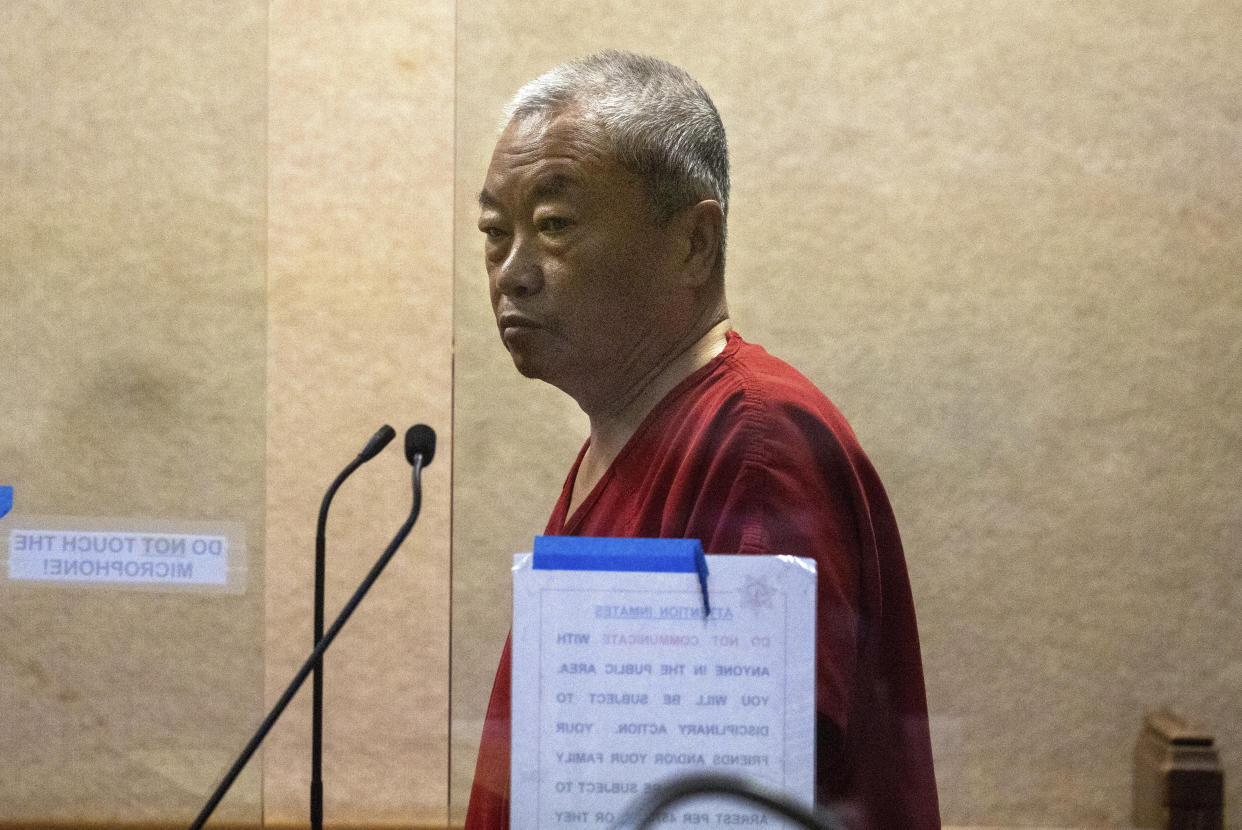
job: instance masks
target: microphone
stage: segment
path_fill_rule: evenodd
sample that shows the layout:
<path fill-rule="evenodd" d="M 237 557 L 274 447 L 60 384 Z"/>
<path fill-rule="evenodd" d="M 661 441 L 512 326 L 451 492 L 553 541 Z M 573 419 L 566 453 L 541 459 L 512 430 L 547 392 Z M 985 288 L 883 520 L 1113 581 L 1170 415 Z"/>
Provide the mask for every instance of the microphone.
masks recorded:
<path fill-rule="evenodd" d="M 405 450 L 406 458 L 412 467 L 412 484 L 414 495 L 413 515 L 417 515 L 421 508 L 421 477 L 422 469 L 431 463 L 435 453 L 436 435 L 432 428 L 423 424 L 416 424 L 408 429 L 405 436 Z"/>
<path fill-rule="evenodd" d="M 378 430 L 359 454 L 358 459 L 362 462 L 369 460 L 377 455 L 395 437 L 396 433 L 394 429 L 389 425 L 385 424 Z"/>
<path fill-rule="evenodd" d="M 434 453 L 434 432 L 428 427 L 416 427 L 407 432 L 407 446 L 413 446 L 414 450 L 411 454 L 413 496 L 411 509 L 404 523 L 322 638 L 318 640 L 309 656 L 207 801 L 189 830 L 201 830 L 240 773 L 311 672 L 321 661 L 323 655 L 410 532 L 418 517 L 421 507 L 421 469 Z M 357 465 L 367 460 L 360 454 Z M 372 441 L 380 439 L 382 429 Z M 392 440 L 390 435 L 383 443 Z M 410 434 L 417 436 L 411 441 Z"/>
<path fill-rule="evenodd" d="M 434 430 L 429 426 L 422 424 L 418 424 L 411 427 L 407 432 L 405 438 L 405 453 L 407 461 L 414 466 L 416 456 L 421 456 L 421 466 L 425 468 L 430 465 L 435 455 L 436 437 Z"/>
<path fill-rule="evenodd" d="M 314 567 L 313 624 L 312 646 L 318 643 L 324 632 L 326 523 L 329 506 L 337 490 L 357 468 L 377 455 L 392 441 L 397 432 L 386 423 L 374 434 L 354 460 L 347 465 L 329 487 L 322 501 L 318 517 Z M 323 791 L 322 764 L 323 661 L 318 661 L 315 666 L 312 684 L 312 728 L 310 800 L 309 809 L 312 830 L 322 830 Z"/>

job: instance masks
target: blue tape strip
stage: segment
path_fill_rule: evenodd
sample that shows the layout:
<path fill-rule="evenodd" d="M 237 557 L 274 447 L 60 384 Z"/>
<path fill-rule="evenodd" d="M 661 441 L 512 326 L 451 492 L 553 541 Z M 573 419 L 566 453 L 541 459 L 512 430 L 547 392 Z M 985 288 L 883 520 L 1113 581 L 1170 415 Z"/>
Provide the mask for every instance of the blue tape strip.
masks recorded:
<path fill-rule="evenodd" d="M 700 541 L 696 539 L 674 539 L 550 536 L 537 536 L 534 541 L 532 568 L 543 570 L 582 570 L 636 572 L 681 572 L 698 574 L 706 615 L 711 614 L 707 588 L 708 569 Z"/>
<path fill-rule="evenodd" d="M 701 543 L 693 539 L 651 539 L 559 536 L 539 536 L 535 538 L 532 565 L 534 569 L 667 572 L 694 572 L 699 569 L 697 560 L 704 558 Z"/>
<path fill-rule="evenodd" d="M 13 504 L 13 486 L 0 486 L 0 519 L 11 511 Z"/>

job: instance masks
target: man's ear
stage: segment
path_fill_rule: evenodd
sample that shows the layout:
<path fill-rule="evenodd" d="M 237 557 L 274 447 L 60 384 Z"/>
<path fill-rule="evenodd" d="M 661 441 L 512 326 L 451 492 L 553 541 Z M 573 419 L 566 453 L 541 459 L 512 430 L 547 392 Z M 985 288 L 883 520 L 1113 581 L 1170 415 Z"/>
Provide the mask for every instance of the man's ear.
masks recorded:
<path fill-rule="evenodd" d="M 720 246 L 724 231 L 724 215 L 719 203 L 709 198 L 691 206 L 674 219 L 678 224 L 678 229 L 681 235 L 683 260 L 681 264 L 682 278 L 685 285 L 696 288 L 705 284 L 717 274 L 720 268 Z"/>

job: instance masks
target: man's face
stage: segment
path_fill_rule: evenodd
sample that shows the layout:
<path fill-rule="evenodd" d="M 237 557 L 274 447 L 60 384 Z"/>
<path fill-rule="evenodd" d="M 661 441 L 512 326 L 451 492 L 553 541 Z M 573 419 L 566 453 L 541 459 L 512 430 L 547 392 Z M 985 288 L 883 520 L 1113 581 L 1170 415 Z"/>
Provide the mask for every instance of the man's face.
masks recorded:
<path fill-rule="evenodd" d="M 575 115 L 563 115 L 551 120 L 527 119 L 510 122 L 497 143 L 480 197 L 479 229 L 486 235 L 485 256 L 492 305 L 501 337 L 521 374 L 554 384 L 576 398 L 607 393 L 609 383 L 621 382 L 666 345 L 669 337 L 661 307 L 666 299 L 669 268 L 675 248 L 671 235 L 656 220 L 655 210 L 642 181 L 619 166 L 592 138 L 590 131 L 574 131 Z"/>

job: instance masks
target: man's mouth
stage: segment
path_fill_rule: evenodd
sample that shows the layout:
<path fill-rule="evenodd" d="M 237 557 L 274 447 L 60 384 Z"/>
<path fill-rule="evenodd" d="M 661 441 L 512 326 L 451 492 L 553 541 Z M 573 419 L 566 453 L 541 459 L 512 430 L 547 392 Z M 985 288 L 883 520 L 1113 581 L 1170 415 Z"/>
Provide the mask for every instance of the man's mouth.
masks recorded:
<path fill-rule="evenodd" d="M 511 333 L 516 333 L 523 330 L 537 329 L 543 327 L 534 319 L 518 312 L 504 312 L 497 319 L 498 327 L 503 335 L 507 336 Z"/>

